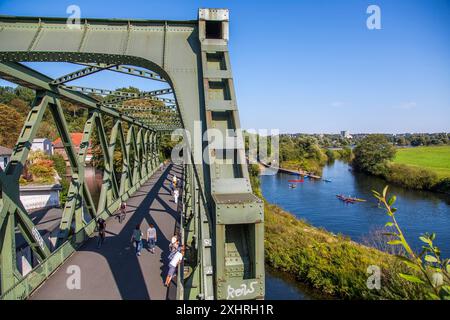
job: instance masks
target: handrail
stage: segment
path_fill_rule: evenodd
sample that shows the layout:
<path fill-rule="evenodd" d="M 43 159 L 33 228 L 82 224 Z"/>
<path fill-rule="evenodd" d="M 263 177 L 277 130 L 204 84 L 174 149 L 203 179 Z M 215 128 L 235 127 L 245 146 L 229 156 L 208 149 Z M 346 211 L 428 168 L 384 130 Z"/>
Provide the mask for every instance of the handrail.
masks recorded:
<path fill-rule="evenodd" d="M 183 249 L 185 244 L 184 237 L 184 222 L 185 204 L 185 200 L 187 192 L 186 165 L 185 163 L 184 165 L 182 177 L 183 176 L 182 182 L 183 190 L 181 197 L 181 200 L 178 206 L 177 210 L 180 214 L 179 222 L 180 244 Z M 184 300 L 184 256 L 179 265 L 177 273 L 177 281 L 176 300 Z"/>

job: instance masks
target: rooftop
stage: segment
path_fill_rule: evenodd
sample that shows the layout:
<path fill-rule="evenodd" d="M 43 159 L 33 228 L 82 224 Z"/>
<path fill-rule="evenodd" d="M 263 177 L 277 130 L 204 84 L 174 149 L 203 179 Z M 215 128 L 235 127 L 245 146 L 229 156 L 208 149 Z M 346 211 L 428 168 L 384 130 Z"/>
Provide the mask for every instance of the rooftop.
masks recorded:
<path fill-rule="evenodd" d="M 71 133 L 71 140 L 74 145 L 78 147 L 81 143 L 83 135 L 83 133 L 81 132 L 77 132 L 75 133 Z M 58 138 L 52 142 L 53 146 L 57 147 L 61 147 L 63 146 L 62 143 L 61 138 Z"/>
<path fill-rule="evenodd" d="M 0 155 L 11 155 L 13 150 L 9 148 L 1 146 L 0 147 Z"/>

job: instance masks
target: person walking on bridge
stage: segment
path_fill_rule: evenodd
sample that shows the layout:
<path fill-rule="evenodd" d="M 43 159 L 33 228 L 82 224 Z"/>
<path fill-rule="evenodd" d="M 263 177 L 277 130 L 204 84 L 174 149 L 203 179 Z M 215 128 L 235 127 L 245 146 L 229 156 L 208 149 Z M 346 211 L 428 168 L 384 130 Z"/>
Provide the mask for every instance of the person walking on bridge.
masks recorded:
<path fill-rule="evenodd" d="M 140 224 L 137 224 L 133 232 L 132 237 L 132 242 L 133 240 L 135 244 L 136 254 L 138 256 L 142 255 L 141 254 L 140 252 L 142 247 L 142 235 L 143 235 L 140 229 Z"/>
<path fill-rule="evenodd" d="M 98 248 L 100 248 L 103 243 L 105 238 L 106 226 L 106 222 L 103 218 L 99 218 L 97 221 L 98 235 L 99 236 L 98 243 Z"/>
<path fill-rule="evenodd" d="M 177 181 L 177 177 L 174 173 L 172 180 L 172 181 L 174 185 L 174 187 L 176 187 Z"/>
<path fill-rule="evenodd" d="M 179 246 L 179 244 L 178 235 L 176 234 L 171 238 L 171 242 L 169 245 L 169 253 L 168 258 L 170 261 L 178 250 Z"/>
<path fill-rule="evenodd" d="M 178 202 L 179 193 L 178 189 L 175 189 L 173 194 L 174 196 L 174 200 L 175 204 L 178 204 Z"/>
<path fill-rule="evenodd" d="M 169 269 L 165 282 L 165 286 L 167 287 L 169 286 L 171 281 L 174 276 L 176 269 L 183 259 L 184 253 L 185 251 L 183 246 L 179 252 L 178 250 L 172 258 L 169 264 Z"/>
<path fill-rule="evenodd" d="M 119 223 L 122 223 L 123 219 L 124 220 L 126 216 L 126 202 L 121 202 L 119 210 L 119 216 L 118 214 Z"/>
<path fill-rule="evenodd" d="M 150 224 L 148 229 L 147 232 L 147 241 L 149 250 L 153 253 L 155 253 L 155 246 L 157 239 L 157 235 L 156 230 L 153 224 Z"/>

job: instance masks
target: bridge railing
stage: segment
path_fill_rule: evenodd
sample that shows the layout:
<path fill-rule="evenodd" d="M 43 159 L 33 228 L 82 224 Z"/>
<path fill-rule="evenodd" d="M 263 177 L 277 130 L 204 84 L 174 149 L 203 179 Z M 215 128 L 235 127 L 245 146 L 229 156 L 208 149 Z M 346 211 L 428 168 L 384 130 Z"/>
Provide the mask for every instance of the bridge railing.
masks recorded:
<path fill-rule="evenodd" d="M 186 198 L 189 192 L 189 176 L 188 167 L 185 163 L 183 166 L 182 193 L 180 204 L 178 207 L 179 211 L 179 230 L 180 242 L 181 248 L 185 246 L 184 218 L 186 210 Z M 177 285 L 176 300 L 184 300 L 184 256 L 178 268 L 177 275 Z"/>
<path fill-rule="evenodd" d="M 63 263 L 69 257 L 94 233 L 96 225 L 96 220 L 91 220 L 86 226 L 86 227 L 70 237 L 69 240 L 56 249 L 48 258 L 36 267 L 13 286 L 2 294 L 1 298 L 3 300 L 20 300 L 25 299 L 57 270 Z"/>

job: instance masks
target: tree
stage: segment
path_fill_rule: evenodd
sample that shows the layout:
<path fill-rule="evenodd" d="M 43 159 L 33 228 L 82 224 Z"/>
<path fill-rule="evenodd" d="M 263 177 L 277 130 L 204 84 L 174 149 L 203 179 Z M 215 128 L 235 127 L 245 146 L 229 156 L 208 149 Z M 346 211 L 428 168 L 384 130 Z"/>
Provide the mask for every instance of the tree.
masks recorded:
<path fill-rule="evenodd" d="M 7 86 L 5 87 L 0 87 L 0 104 L 6 104 L 8 103 L 15 98 L 16 98 L 16 96 L 14 92 L 14 88 Z"/>
<path fill-rule="evenodd" d="M 33 101 L 35 97 L 35 91 L 27 87 L 17 86 L 14 91 L 14 92 L 17 97 L 18 98 L 24 101 L 29 105 Z"/>
<path fill-rule="evenodd" d="M 385 136 L 376 134 L 378 135 L 370 135 L 360 141 L 354 149 L 354 154 L 353 165 L 355 169 L 375 175 L 382 175 L 386 170 L 386 164 L 395 157 L 395 149 Z"/>
<path fill-rule="evenodd" d="M 24 117 L 13 108 L 3 104 L 0 104 L 0 124 L 1 122 L 0 131 L 0 145 L 10 148 L 14 147 L 20 134 L 24 121 Z"/>

